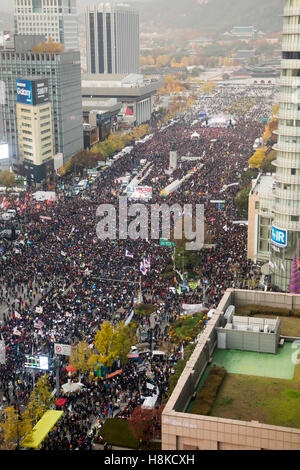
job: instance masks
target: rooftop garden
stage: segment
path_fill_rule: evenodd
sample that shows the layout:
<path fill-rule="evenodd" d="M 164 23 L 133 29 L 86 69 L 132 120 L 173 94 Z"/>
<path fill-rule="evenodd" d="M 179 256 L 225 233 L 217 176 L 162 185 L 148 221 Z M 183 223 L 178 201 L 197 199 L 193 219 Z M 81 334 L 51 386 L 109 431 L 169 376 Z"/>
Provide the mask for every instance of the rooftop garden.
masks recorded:
<path fill-rule="evenodd" d="M 256 420 L 262 423 L 285 427 L 300 428 L 300 367 L 298 364 L 295 368 L 294 378 L 289 380 L 228 373 L 223 382 L 210 413 L 211 416 L 248 421 Z"/>

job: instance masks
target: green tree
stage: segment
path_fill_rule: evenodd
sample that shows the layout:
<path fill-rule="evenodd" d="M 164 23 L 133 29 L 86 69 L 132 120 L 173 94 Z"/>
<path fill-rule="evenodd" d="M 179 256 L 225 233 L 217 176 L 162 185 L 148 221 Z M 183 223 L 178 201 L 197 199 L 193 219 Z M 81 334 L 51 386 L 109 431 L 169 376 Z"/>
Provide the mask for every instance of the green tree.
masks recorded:
<path fill-rule="evenodd" d="M 251 189 L 251 185 L 247 187 L 243 188 L 237 195 L 235 199 L 235 203 L 238 209 L 239 213 L 241 217 L 248 218 L 248 204 L 249 194 Z"/>
<path fill-rule="evenodd" d="M 129 325 L 125 325 L 125 321 L 121 321 L 118 325 L 117 329 L 115 333 L 114 343 L 114 347 L 119 358 L 122 364 L 125 364 L 128 360 L 127 356 L 131 349 L 131 346 L 136 343 L 136 335 L 134 329 Z"/>
<path fill-rule="evenodd" d="M 8 171 L 10 170 L 5 170 L 1 172 L 0 173 L 0 185 L 5 186 L 6 188 L 15 186 L 16 182 L 15 176 L 13 172 Z"/>

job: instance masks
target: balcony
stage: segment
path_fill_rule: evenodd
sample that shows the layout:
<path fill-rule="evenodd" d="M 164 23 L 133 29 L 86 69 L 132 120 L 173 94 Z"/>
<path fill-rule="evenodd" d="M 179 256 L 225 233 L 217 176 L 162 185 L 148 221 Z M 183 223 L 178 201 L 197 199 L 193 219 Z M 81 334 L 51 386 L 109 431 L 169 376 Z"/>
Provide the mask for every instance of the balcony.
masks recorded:
<path fill-rule="evenodd" d="M 300 231 L 300 223 L 298 222 L 290 222 L 292 221 L 281 223 L 283 222 L 278 222 L 277 224 L 274 218 L 273 223 L 274 225 L 292 231 Z"/>
<path fill-rule="evenodd" d="M 281 62 L 281 68 L 284 69 L 300 69 L 300 59 L 282 59 Z"/>
<path fill-rule="evenodd" d="M 300 136 L 300 127 L 286 126 L 280 125 L 278 129 L 274 131 L 274 134 L 280 135 L 291 136 Z"/>
<path fill-rule="evenodd" d="M 299 98 L 297 95 L 297 93 L 280 93 L 278 97 L 278 101 L 281 102 L 285 103 L 298 104 L 299 102 Z"/>
<path fill-rule="evenodd" d="M 277 151 L 295 153 L 300 153 L 300 143 L 291 143 L 279 142 L 273 146 L 273 149 Z"/>
<path fill-rule="evenodd" d="M 276 117 L 279 119 L 291 119 L 300 120 L 300 109 L 299 111 L 295 110 L 282 110 L 280 109 L 278 113 L 275 117 Z"/>
<path fill-rule="evenodd" d="M 283 27 L 283 34 L 300 34 L 300 24 L 284 24 Z"/>
<path fill-rule="evenodd" d="M 283 37 L 281 48 L 281 51 L 294 52 L 298 52 L 299 50 L 300 40 L 300 36 L 294 36 L 293 39 L 293 41 L 289 41 L 288 42 L 287 37 Z"/>
<path fill-rule="evenodd" d="M 274 197 L 278 197 L 282 199 L 289 200 L 299 200 L 300 202 L 300 193 L 296 192 L 292 192 L 287 190 L 277 189 L 276 188 L 273 192 Z"/>
<path fill-rule="evenodd" d="M 279 81 L 279 85 L 286 86 L 296 87 L 300 87 L 300 77 L 286 77 L 282 76 Z"/>
<path fill-rule="evenodd" d="M 285 184 L 296 185 L 300 185 L 300 177 L 291 175 L 282 175 L 275 173 L 273 175 L 275 183 L 276 182 Z"/>
<path fill-rule="evenodd" d="M 300 214 L 300 204 L 297 208 L 289 206 L 283 202 L 273 203 L 273 212 L 275 213 L 282 214 L 290 216 L 299 216 Z"/>
<path fill-rule="evenodd" d="M 276 160 L 272 161 L 272 164 L 274 167 L 291 169 L 293 168 L 296 169 L 300 169 L 300 159 L 291 160 L 287 158 L 280 158 L 277 154 L 277 156 Z"/>
<path fill-rule="evenodd" d="M 300 16 L 300 5 L 297 7 L 285 7 L 283 12 L 283 16 Z"/>

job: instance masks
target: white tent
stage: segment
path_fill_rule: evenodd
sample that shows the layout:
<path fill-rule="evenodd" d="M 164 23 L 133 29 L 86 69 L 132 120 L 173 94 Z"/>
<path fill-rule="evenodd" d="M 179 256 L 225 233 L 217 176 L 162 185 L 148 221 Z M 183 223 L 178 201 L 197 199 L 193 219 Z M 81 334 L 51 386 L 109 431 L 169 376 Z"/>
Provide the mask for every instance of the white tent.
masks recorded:
<path fill-rule="evenodd" d="M 50 200 L 55 201 L 56 199 L 56 193 L 52 191 L 38 191 L 33 194 L 33 198 L 37 201 L 41 201 L 39 202 Z"/>
<path fill-rule="evenodd" d="M 200 137 L 200 135 L 196 132 L 195 132 L 191 135 L 191 139 L 195 139 Z"/>
<path fill-rule="evenodd" d="M 154 396 L 148 397 L 146 397 L 141 407 L 143 409 L 153 409 L 155 406 L 157 400 L 157 396 L 155 394 Z"/>
<path fill-rule="evenodd" d="M 68 382 L 63 385 L 62 384 L 62 388 L 65 394 L 66 393 L 71 393 L 81 389 L 81 388 L 85 386 L 82 383 L 78 382 L 73 382 L 75 383 L 69 382 Z"/>

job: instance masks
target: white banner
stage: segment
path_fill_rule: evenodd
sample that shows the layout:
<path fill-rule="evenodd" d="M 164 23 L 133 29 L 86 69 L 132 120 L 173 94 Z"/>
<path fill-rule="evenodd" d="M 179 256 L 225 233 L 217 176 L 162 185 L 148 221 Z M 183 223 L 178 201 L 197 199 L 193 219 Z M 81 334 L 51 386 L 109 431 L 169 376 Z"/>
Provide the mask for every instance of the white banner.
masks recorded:
<path fill-rule="evenodd" d="M 182 309 L 183 309 L 185 314 L 191 314 L 199 312 L 201 312 L 202 309 L 203 311 L 203 304 L 182 304 Z"/>
<path fill-rule="evenodd" d="M 63 355 L 70 356 L 71 354 L 71 347 L 70 345 L 62 344 L 55 343 L 54 347 L 54 351 L 56 355 Z"/>
<path fill-rule="evenodd" d="M 136 187 L 134 192 L 132 193 L 131 197 L 132 199 L 145 200 L 152 199 L 152 187 L 140 186 L 138 187 Z"/>
<path fill-rule="evenodd" d="M 0 340 L 0 364 L 5 364 L 6 362 L 6 351 L 5 344 L 4 340 Z"/>

